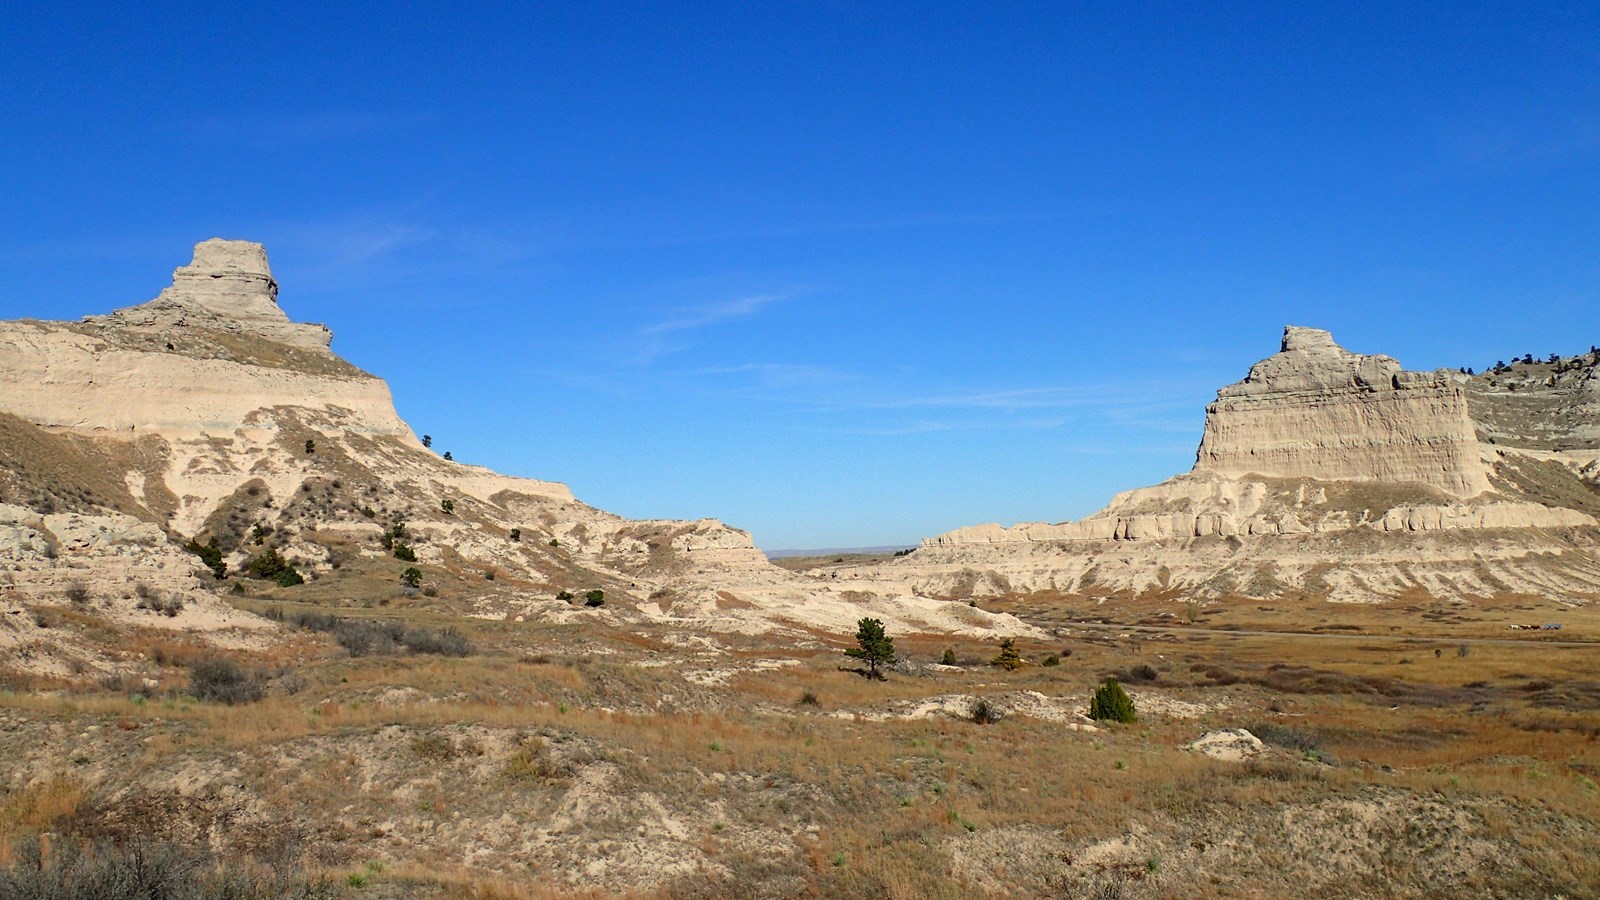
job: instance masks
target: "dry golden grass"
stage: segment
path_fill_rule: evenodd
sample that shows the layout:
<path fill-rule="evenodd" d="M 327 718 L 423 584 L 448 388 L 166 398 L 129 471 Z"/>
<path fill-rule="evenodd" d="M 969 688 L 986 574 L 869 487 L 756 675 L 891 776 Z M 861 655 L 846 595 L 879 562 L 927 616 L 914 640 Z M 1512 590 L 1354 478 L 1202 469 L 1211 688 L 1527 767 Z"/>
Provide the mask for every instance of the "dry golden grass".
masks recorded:
<path fill-rule="evenodd" d="M 0 865 L 10 865 L 13 861 L 16 841 L 19 836 L 51 831 L 56 823 L 76 813 L 86 796 L 85 786 L 72 775 L 58 773 L 6 793 L 0 809 Z"/>
<path fill-rule="evenodd" d="M 782 668 L 744 668 L 714 688 L 685 682 L 676 666 L 640 666 L 672 651 L 662 635 L 455 618 L 439 608 L 339 609 L 339 614 L 463 628 L 482 653 L 465 659 L 409 656 L 347 658 L 324 635 L 301 634 L 248 665 L 294 665 L 305 690 L 237 707 L 202 703 L 176 696 L 141 700 L 79 682 L 69 690 L 0 691 L 0 708 L 16 720 L 95 724 L 138 741 L 121 779 L 188 761 L 322 757 L 315 772 L 284 780 L 265 762 L 238 775 L 275 808 L 293 808 L 308 823 L 343 821 L 364 807 L 369 819 L 493 820 L 500 802 L 557 804 L 587 765 L 613 770 L 619 796 L 654 796 L 684 820 L 675 850 L 711 867 L 701 889 L 725 894 L 746 879 L 824 895 L 969 896 L 982 890 L 973 872 L 954 867 L 951 848 L 994 834 L 1040 834 L 1062 853 L 1127 833 L 1135 822 L 1170 867 L 1204 867 L 1205 858 L 1185 849 L 1192 841 L 1233 841 L 1239 860 L 1187 886 L 1133 863 L 1096 872 L 1133 892 L 1226 897 L 1250 892 L 1242 872 L 1272 893 L 1274 865 L 1292 869 L 1308 851 L 1264 838 L 1259 847 L 1236 835 L 1271 834 L 1273 817 L 1330 803 L 1436 802 L 1484 820 L 1483 832 L 1527 869 L 1528 887 L 1600 883 L 1600 862 L 1562 849 L 1574 828 L 1600 835 L 1600 690 L 1589 692 L 1592 651 L 1522 643 L 1441 640 L 1432 621 L 1403 608 L 1356 610 L 1361 627 L 1397 623 L 1400 631 L 1351 639 L 1312 634 L 1257 636 L 1222 630 L 1153 632 L 1079 631 L 1021 645 L 1031 662 L 1061 653 L 1061 665 L 1006 672 L 981 663 L 995 655 L 995 643 L 934 636 L 895 636 L 902 656 L 931 662 L 948 647 L 973 665 L 874 682 L 853 673 L 839 634 L 828 649 L 731 637 L 723 659 L 730 668 L 774 658 L 798 661 Z M 1090 734 L 1015 715 L 991 726 L 949 718 L 873 719 L 889 707 L 943 694 L 993 694 L 1023 690 L 1082 700 L 1103 675 L 1151 665 L 1156 681 L 1131 684 L 1132 693 L 1212 705 L 1197 721 L 1148 715 L 1139 724 Z M 414 896 L 565 897 L 584 885 L 558 871 L 532 878 L 492 857 L 464 866 L 449 844 L 417 838 L 403 850 L 340 826 L 337 847 L 353 861 L 388 860 L 372 878 Z M 1311 740 L 1324 765 L 1286 747 L 1251 765 L 1219 763 L 1182 748 L 1205 730 L 1267 723 Z M 447 787 L 466 730 L 523 750 L 529 778 L 511 778 L 515 749 L 483 749 L 488 780 Z M 394 727 L 409 735 L 402 745 L 440 748 L 442 763 L 411 769 L 407 754 L 374 777 L 368 742 Z M 83 799 L 63 792 L 57 806 L 35 798 L 4 819 L 4 845 L 71 812 Z M 1376 871 L 1411 890 L 1439 890 L 1428 872 L 1383 856 Z M 625 841 L 631 826 L 603 818 L 590 825 L 596 849 Z M 665 896 L 697 893 L 686 881 L 609 887 Z M 1479 873 L 1452 883 L 1503 889 L 1504 877 Z M 757 833 L 787 836 L 764 852 L 740 842 Z M 1316 624 L 1333 612 L 1311 605 L 1297 622 Z M 80 790 L 99 797 L 111 786 L 90 781 Z M 187 658 L 180 644 L 162 649 L 165 658 Z"/>

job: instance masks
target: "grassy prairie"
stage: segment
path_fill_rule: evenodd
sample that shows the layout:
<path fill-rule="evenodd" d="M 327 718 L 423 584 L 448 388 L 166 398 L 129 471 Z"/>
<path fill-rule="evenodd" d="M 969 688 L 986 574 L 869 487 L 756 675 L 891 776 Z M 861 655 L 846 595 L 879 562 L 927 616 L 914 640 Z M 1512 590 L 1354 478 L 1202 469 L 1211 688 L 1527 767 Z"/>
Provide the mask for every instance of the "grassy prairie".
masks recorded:
<path fill-rule="evenodd" d="M 612 896 L 1460 896 L 1593 895 L 1600 867 L 1600 685 L 1600 648 L 1510 639 L 1505 622 L 1562 617 L 1564 640 L 1595 636 L 1596 615 L 1528 600 L 1476 607 L 1214 604 L 1203 608 L 1042 597 L 990 600 L 1055 632 L 1020 645 L 1030 664 L 1012 673 L 988 665 L 995 643 L 895 634 L 904 665 L 881 684 L 858 677 L 841 651 L 848 636 L 691 638 L 673 632 L 461 618 L 439 602 L 346 607 L 278 602 L 287 620 L 308 609 L 416 629 L 459 628 L 476 650 L 465 658 L 412 653 L 352 656 L 325 633 L 293 629 L 271 647 L 230 654 L 265 685 L 263 700 L 227 706 L 185 696 L 189 667 L 202 652 L 179 636 L 123 635 L 123 651 L 141 677 L 30 680 L 14 672 L 0 696 L 0 863 L 12 864 L 27 841 L 153 841 L 200 847 L 223 867 L 269 866 L 288 857 L 347 896 L 491 897 Z M 1139 723 L 1085 730 L 1073 715 L 1104 676 L 1121 675 L 1142 712 Z M 1267 749 L 1247 762 L 1221 762 L 1185 748 L 1208 730 L 1253 728 Z M 950 697 L 986 697 L 1017 712 L 987 725 L 931 709 Z M 237 601 L 264 612 L 271 599 Z M 935 665 L 948 648 L 960 665 Z"/>

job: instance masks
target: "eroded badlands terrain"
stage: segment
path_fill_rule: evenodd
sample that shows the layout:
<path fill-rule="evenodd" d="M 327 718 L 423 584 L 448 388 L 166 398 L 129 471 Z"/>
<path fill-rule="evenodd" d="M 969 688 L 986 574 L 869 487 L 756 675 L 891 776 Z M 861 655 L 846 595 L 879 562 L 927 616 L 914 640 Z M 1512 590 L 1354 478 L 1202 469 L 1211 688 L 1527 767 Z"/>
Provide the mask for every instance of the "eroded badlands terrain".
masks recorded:
<path fill-rule="evenodd" d="M 1348 353 L 1324 332 L 1298 328 L 1210 407 L 1193 472 L 1122 496 L 1083 522 L 959 529 L 898 558 L 771 565 L 743 532 L 716 521 L 632 521 L 589 507 L 559 483 L 507 476 L 440 457 L 397 417 L 386 384 L 335 356 L 327 328 L 290 321 L 260 245 L 210 239 L 152 301 L 74 322 L 0 322 L 0 880 L 0 896 L 84 895 L 141 860 L 213 895 L 439 897 L 656 896 L 1592 896 L 1600 878 L 1600 629 L 1597 542 L 1600 353 L 1515 362 L 1483 374 L 1406 372 L 1392 358 Z M 885 682 L 862 678 L 845 650 L 861 617 L 882 619 L 898 650 Z M 1117 725 L 1088 719 L 1089 694 L 1109 675 L 1128 686 L 1139 720 Z M 1009 639 L 1021 666 L 994 666 Z"/>

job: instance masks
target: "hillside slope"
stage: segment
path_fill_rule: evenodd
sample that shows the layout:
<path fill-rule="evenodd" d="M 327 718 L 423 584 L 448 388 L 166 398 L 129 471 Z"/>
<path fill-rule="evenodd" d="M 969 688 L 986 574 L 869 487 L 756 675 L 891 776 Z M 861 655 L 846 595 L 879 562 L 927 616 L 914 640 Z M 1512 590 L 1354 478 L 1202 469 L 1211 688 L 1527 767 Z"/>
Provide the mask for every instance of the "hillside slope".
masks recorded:
<path fill-rule="evenodd" d="M 191 612 L 159 625 L 183 627 L 220 586 L 185 544 L 215 544 L 229 572 L 239 573 L 270 550 L 310 583 L 281 590 L 283 596 L 341 603 L 409 598 L 484 617 L 660 622 L 716 632 L 818 628 L 849 633 L 861 616 L 873 615 L 907 629 L 945 631 L 1025 630 L 1017 621 L 950 604 L 815 583 L 769 564 L 746 533 L 715 521 L 632 521 L 582 504 L 564 484 L 510 476 L 443 458 L 422 443 L 396 413 L 387 384 L 334 355 L 328 328 L 290 321 L 277 304 L 278 287 L 259 244 L 214 239 L 203 242 L 154 301 L 74 322 L 0 322 L 0 553 L 6 594 L 13 603 L 57 601 L 73 583 L 131 607 L 137 586 L 188 598 Z M 421 573 L 420 585 L 403 589 L 398 577 L 413 561 Z M 603 605 L 585 605 L 591 591 L 604 591 Z M 270 582 L 255 580 L 251 590 L 276 591 Z"/>

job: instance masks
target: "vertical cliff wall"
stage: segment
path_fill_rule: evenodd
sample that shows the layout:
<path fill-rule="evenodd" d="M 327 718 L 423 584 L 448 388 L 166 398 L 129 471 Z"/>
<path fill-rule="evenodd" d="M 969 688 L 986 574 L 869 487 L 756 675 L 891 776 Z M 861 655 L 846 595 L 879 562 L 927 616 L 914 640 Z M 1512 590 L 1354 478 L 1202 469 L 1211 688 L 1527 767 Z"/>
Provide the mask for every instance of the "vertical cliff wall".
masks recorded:
<path fill-rule="evenodd" d="M 1223 388 L 1209 408 L 1194 472 L 1236 477 L 1252 474 L 1268 477 L 1426 484 L 1463 499 L 1491 489 L 1468 407 L 1465 379 L 1446 373 L 1405 372 L 1392 357 L 1354 354 L 1338 346 L 1327 331 L 1289 326 L 1280 352 L 1256 364 L 1242 382 Z"/>

